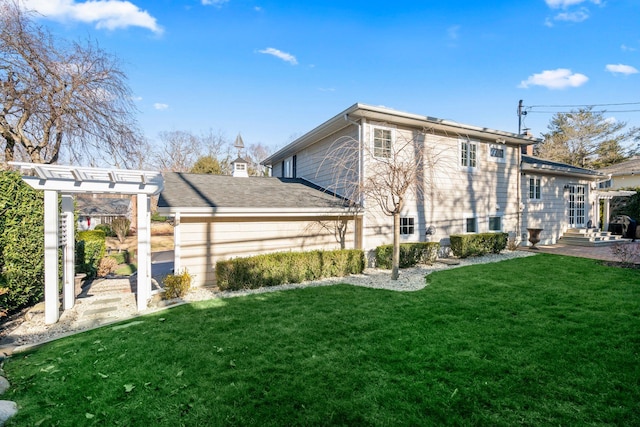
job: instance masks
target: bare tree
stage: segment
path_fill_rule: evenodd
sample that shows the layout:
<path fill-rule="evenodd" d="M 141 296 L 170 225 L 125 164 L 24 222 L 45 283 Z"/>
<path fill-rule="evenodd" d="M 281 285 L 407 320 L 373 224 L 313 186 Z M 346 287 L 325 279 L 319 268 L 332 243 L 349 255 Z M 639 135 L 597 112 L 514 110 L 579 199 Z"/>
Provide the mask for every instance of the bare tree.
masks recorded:
<path fill-rule="evenodd" d="M 261 143 L 257 143 L 255 144 L 251 144 L 247 149 L 246 154 L 251 163 L 248 171 L 249 175 L 256 176 L 265 176 L 267 173 L 267 168 L 261 165 L 261 162 L 265 159 L 271 154 L 271 150 L 266 146 Z"/>
<path fill-rule="evenodd" d="M 187 131 L 164 131 L 159 133 L 159 147 L 151 153 L 153 166 L 163 172 L 187 172 L 191 170 L 202 150 L 201 143 L 198 137 Z"/>
<path fill-rule="evenodd" d="M 439 156 L 425 141 L 428 130 L 413 131 L 409 138 L 405 132 L 396 132 L 397 138 L 392 144 L 390 135 L 385 134 L 383 129 L 379 130 L 383 133 L 374 135 L 374 139 L 379 139 L 373 144 L 361 144 L 352 137 L 344 137 L 335 141 L 330 148 L 323 162 L 330 162 L 335 181 L 333 190 L 352 202 L 354 213 L 369 203 L 375 204 L 382 213 L 393 218 L 393 235 L 392 280 L 397 280 L 399 276 L 400 232 L 400 215 L 407 200 L 413 196 L 417 200 L 424 200 L 425 194 L 424 189 L 431 185 L 434 170 Z M 362 173 L 361 166 L 366 163 L 366 174 Z"/>
<path fill-rule="evenodd" d="M 4 140 L 4 157 L 7 162 L 19 157 L 38 163 L 56 163 L 64 152 L 71 161 L 80 163 L 88 159 L 95 161 L 103 160 L 116 165 L 128 165 L 132 159 L 137 160 L 141 141 L 134 116 L 135 108 L 125 75 L 115 57 L 102 50 L 93 42 L 79 43 L 55 39 L 48 30 L 32 21 L 33 13 L 22 10 L 20 2 L 13 0 L 0 0 L 0 134 Z"/>

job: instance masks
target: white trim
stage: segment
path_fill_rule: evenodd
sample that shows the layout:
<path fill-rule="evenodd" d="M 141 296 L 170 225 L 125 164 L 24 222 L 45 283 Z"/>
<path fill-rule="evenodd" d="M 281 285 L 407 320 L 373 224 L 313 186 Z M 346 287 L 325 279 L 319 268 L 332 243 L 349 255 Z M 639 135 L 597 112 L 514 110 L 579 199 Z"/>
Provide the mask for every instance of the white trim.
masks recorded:
<path fill-rule="evenodd" d="M 470 173 L 475 173 L 479 171 L 480 159 L 480 145 L 479 141 L 466 138 L 458 138 L 458 154 L 457 161 L 458 169 Z M 462 165 L 463 148 L 462 147 L 463 144 L 468 144 L 467 148 L 465 151 L 466 153 L 467 163 L 471 163 L 471 159 L 470 154 L 473 150 L 469 147 L 475 146 L 475 165 L 473 166 L 468 165 L 466 166 Z"/>
<path fill-rule="evenodd" d="M 373 124 L 369 126 L 369 135 L 370 139 L 369 143 L 371 148 L 372 157 L 375 159 L 387 159 L 392 157 L 393 149 L 396 139 L 396 128 L 392 127 L 374 124 Z M 390 137 L 389 156 L 376 156 L 375 137 L 375 131 L 378 130 L 387 131 L 390 133 Z"/>
<path fill-rule="evenodd" d="M 169 216 L 179 213 L 182 218 L 189 217 L 216 216 L 214 217 L 304 217 L 327 216 L 354 216 L 354 213 L 350 211 L 348 207 L 340 208 L 241 208 L 207 207 L 194 207 L 190 208 L 182 207 L 159 207 L 158 212 L 160 215 Z M 362 216 L 362 213 L 357 213 L 356 216 Z"/>
<path fill-rule="evenodd" d="M 490 161 L 498 163 L 506 163 L 507 149 L 507 148 L 506 144 L 489 144 L 488 146 L 487 155 L 487 159 Z M 502 152 L 502 156 L 500 157 L 493 156 L 492 153 L 495 150 L 499 150 Z"/>

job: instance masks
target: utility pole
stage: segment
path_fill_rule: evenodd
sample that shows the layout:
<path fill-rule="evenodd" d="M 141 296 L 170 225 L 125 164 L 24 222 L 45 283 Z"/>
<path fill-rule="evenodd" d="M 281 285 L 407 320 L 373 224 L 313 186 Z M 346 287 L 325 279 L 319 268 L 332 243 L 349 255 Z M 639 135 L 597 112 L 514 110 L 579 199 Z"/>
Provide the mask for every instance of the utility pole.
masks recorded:
<path fill-rule="evenodd" d="M 528 115 L 527 114 L 527 110 L 526 112 L 523 108 L 523 100 L 519 100 L 518 109 L 517 108 L 518 122 L 518 134 L 521 135 L 522 133 L 522 116 Z"/>

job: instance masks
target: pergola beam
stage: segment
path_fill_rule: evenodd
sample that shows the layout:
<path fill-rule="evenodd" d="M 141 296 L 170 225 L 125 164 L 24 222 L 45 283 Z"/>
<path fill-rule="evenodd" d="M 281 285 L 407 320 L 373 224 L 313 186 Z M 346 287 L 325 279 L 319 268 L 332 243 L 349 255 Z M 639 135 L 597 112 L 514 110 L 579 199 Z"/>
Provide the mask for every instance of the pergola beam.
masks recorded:
<path fill-rule="evenodd" d="M 158 194 L 162 191 L 164 181 L 160 172 L 111 169 L 87 168 L 70 166 L 9 162 L 12 165 L 20 168 L 25 182 L 35 189 L 44 191 L 45 210 L 44 214 L 45 278 L 45 324 L 55 323 L 59 320 L 58 261 L 58 247 L 63 246 L 63 309 L 71 309 L 75 303 L 74 244 L 74 211 L 72 194 L 81 193 L 103 193 L 136 195 L 138 204 L 138 251 L 137 306 L 139 311 L 144 310 L 151 295 L 150 196 Z M 60 230 L 58 197 L 62 193 L 62 213 L 66 229 L 66 237 L 61 244 L 59 237 Z"/>

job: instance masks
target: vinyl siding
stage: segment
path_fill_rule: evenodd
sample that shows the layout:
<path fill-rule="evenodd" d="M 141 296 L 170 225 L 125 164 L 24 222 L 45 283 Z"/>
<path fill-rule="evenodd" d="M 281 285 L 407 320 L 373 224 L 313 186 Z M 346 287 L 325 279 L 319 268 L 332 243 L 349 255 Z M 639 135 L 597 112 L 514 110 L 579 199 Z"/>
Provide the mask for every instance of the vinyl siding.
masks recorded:
<path fill-rule="evenodd" d="M 210 285 L 214 283 L 215 277 L 214 269 L 217 261 L 272 252 L 289 251 L 300 251 L 320 249 L 331 250 L 341 248 L 332 231 L 333 222 L 337 219 L 319 217 L 314 220 L 289 218 L 275 218 L 271 219 L 257 218 L 233 219 L 195 218 L 182 218 L 180 225 L 180 267 L 185 268 L 194 276 L 194 286 Z M 354 248 L 354 222 L 349 220 L 345 248 Z"/>

